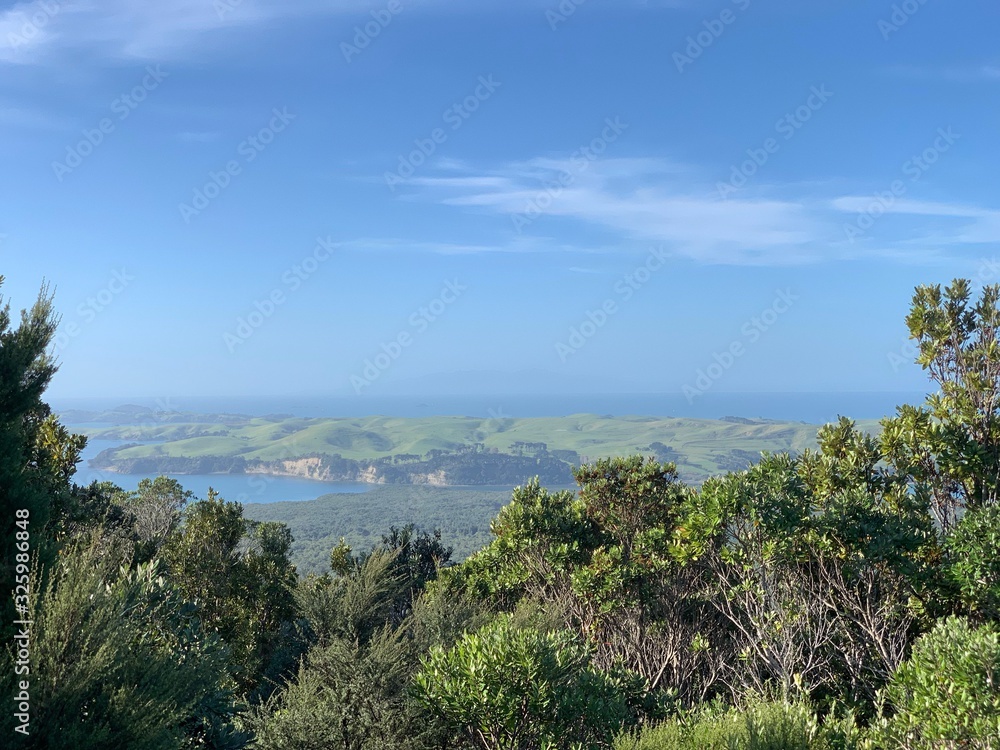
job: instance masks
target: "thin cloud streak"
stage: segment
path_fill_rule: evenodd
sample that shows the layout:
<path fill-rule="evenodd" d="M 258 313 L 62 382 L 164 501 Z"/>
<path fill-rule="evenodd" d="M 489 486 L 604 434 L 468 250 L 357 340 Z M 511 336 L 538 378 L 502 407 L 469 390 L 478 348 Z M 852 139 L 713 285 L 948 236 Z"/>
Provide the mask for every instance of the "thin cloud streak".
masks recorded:
<path fill-rule="evenodd" d="M 362 19 L 368 10 L 349 0 L 160 0 L 154 3 L 143 3 L 132 0 L 102 0 L 98 3 L 85 0 L 51 0 L 52 13 L 41 12 L 39 3 L 19 3 L 0 14 L 0 62 L 29 65 L 58 61 L 63 54 L 109 60 L 168 60 L 181 56 L 208 33 L 257 26 L 281 19 L 301 18 L 316 15 L 352 15 Z"/>
<path fill-rule="evenodd" d="M 624 243 L 651 242 L 665 243 L 678 255 L 711 262 L 762 263 L 799 263 L 817 253 L 807 245 L 830 231 L 803 205 L 789 201 L 751 198 L 723 201 L 712 194 L 710 187 L 693 185 L 689 177 L 692 168 L 660 159 L 627 158 L 599 160 L 582 166 L 570 160 L 540 158 L 516 163 L 479 175 L 425 177 L 411 182 L 412 187 L 425 190 L 428 198 L 441 204 L 513 215 L 526 212 L 548 194 L 543 213 L 546 219 L 570 220 L 592 225 L 620 234 Z"/>
<path fill-rule="evenodd" d="M 524 216 L 537 207 L 526 233 L 513 235 L 523 239 L 544 226 L 543 221 L 567 221 L 600 229 L 620 237 L 620 247 L 634 247 L 636 242 L 660 243 L 677 257 L 710 264 L 759 265 L 790 265 L 871 257 L 914 260 L 913 243 L 933 241 L 945 246 L 1000 240 L 1000 213 L 984 208 L 909 199 L 899 200 L 884 212 L 946 220 L 975 219 L 958 233 L 914 227 L 915 236 L 880 237 L 856 243 L 845 242 L 843 231 L 844 214 L 871 210 L 872 196 L 847 195 L 824 200 L 774 197 L 795 192 L 787 186 L 761 185 L 757 194 L 720 200 L 709 179 L 692 168 L 657 158 L 609 158 L 587 163 L 540 157 L 477 172 L 468 167 L 462 174 L 452 166 L 448 174 L 427 175 L 406 182 L 412 190 L 406 199 L 432 201 L 442 205 L 500 215 Z M 937 259 L 939 254 L 929 250 L 918 255 L 924 260 Z M 536 249 L 545 246 L 545 240 L 534 237 Z"/>
<path fill-rule="evenodd" d="M 20 2 L 0 13 L 0 63 L 34 65 L 56 62 L 65 54 L 110 62 L 117 61 L 153 60 L 164 61 L 182 59 L 197 46 L 204 47 L 206 36 L 212 33 L 264 26 L 278 21 L 317 17 L 340 17 L 363 24 L 371 19 L 369 12 L 378 7 L 355 0 L 157 0 L 153 3 L 133 0 L 49 0 L 47 12 L 38 2 Z M 492 11 L 514 7 L 543 11 L 559 4 L 550 0 L 509 0 L 481 4 L 476 10 Z M 471 9 L 469 4 L 450 0 L 421 0 L 412 10 L 457 12 Z M 690 0 L 673 0 L 655 5 L 668 8 L 691 8 Z"/>

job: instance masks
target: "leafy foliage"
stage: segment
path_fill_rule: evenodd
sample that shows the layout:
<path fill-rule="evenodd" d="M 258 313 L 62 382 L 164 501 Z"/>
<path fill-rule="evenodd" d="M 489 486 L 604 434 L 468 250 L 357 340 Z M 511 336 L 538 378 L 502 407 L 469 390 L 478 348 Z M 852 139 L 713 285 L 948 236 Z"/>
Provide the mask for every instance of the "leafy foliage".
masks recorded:
<path fill-rule="evenodd" d="M 464 636 L 451 650 L 433 647 L 415 680 L 418 698 L 425 708 L 442 719 L 446 726 L 463 734 L 476 747 L 485 750 L 577 750 L 609 746 L 616 731 L 634 721 L 630 707 L 640 690 L 641 682 L 626 673 L 614 674 L 596 669 L 591 663 L 590 651 L 569 631 L 545 633 L 515 627 L 508 616 L 502 616 L 476 633 Z"/>
<path fill-rule="evenodd" d="M 309 652 L 295 680 L 273 703 L 265 706 L 257 725 L 257 739 L 254 746 L 268 750 L 374 750 L 387 747 L 408 748 L 418 732 L 414 721 L 406 719 L 409 708 L 406 691 L 410 672 L 409 646 L 400 635 L 388 630 L 380 630 L 364 646 L 343 638 L 334 638 Z"/>
<path fill-rule="evenodd" d="M 945 541 L 945 569 L 948 582 L 955 587 L 959 606 L 971 616 L 1000 622 L 1000 506 L 991 506 L 972 510 L 965 514 Z"/>
<path fill-rule="evenodd" d="M 128 514 L 131 518 L 137 544 L 141 547 L 138 552 L 142 559 L 151 559 L 156 556 L 163 545 L 179 525 L 182 509 L 193 498 L 193 493 L 184 490 L 177 480 L 163 476 L 153 479 L 142 479 L 139 483 L 136 491 L 131 493 L 117 492 L 115 500 Z"/>
<path fill-rule="evenodd" d="M 389 564 L 387 575 L 398 583 L 390 608 L 389 621 L 398 626 L 412 610 L 414 599 L 428 583 L 436 579 L 440 569 L 450 564 L 452 548 L 443 546 L 440 529 L 430 532 L 417 530 L 414 524 L 408 524 L 402 528 L 391 527 L 388 533 L 382 536 L 381 543 L 370 552 L 355 556 L 343 539 L 330 553 L 332 572 L 343 578 L 364 567 L 366 560 L 372 555 L 383 555 Z"/>
<path fill-rule="evenodd" d="M 295 596 L 315 643 L 305 657 L 293 682 L 254 716 L 258 747 L 271 749 L 290 748 L 342 748 L 346 750 L 364 750 L 387 747 L 421 747 L 426 734 L 435 734 L 408 695 L 410 680 L 417 665 L 408 619 L 396 622 L 395 605 L 401 592 L 408 590 L 408 579 L 399 561 L 402 549 L 377 549 L 346 567 L 340 576 L 309 577 L 299 585 Z"/>
<path fill-rule="evenodd" d="M 976 304 L 971 301 L 971 283 L 959 278 L 943 291 L 939 285 L 917 287 L 906 323 L 920 350 L 917 360 L 941 390 L 929 397 L 925 408 L 902 407 L 897 418 L 884 421 L 883 442 L 888 459 L 929 494 L 937 521 L 945 532 L 957 523 L 963 509 L 996 504 L 1000 498 L 1000 346 L 998 342 L 1000 315 L 997 306 L 1000 286 L 986 286 Z"/>
<path fill-rule="evenodd" d="M 860 747 L 861 732 L 850 716 L 841 719 L 831 718 L 822 723 L 807 704 L 752 701 L 750 705 L 739 708 L 711 705 L 698 708 L 672 720 L 645 729 L 638 734 L 621 736 L 615 745 L 615 750 L 853 750 Z"/>
<path fill-rule="evenodd" d="M 874 436 L 844 417 L 818 431 L 816 446 L 799 454 L 765 453 L 754 465 L 711 478 L 699 490 L 682 484 L 675 465 L 639 455 L 596 460 L 574 471 L 580 491 L 546 490 L 537 478 L 517 488 L 503 508 L 494 494 L 461 495 L 430 488 L 390 490 L 245 513 L 213 492 L 199 503 L 176 481 L 161 476 L 128 493 L 109 483 L 74 486 L 73 471 L 85 442 L 54 419 L 41 397 L 55 366 L 45 353 L 56 323 L 45 291 L 14 330 L 7 307 L 0 309 L 0 499 L 7 511 L 3 575 L 29 581 L 32 725 L 25 746 L 99 748 L 403 748 L 407 750 L 682 749 L 882 750 L 886 748 L 996 748 L 1000 731 L 1000 355 L 997 344 L 1000 288 L 988 287 L 974 304 L 967 283 L 918 288 L 908 322 L 923 364 L 940 390 L 922 407 L 903 406 Z M 457 566 L 445 538 L 480 538 L 493 511 L 490 543 Z M 303 534 L 314 573 L 301 578 L 292 564 L 293 530 L 272 516 L 283 512 Z M 527 433 L 512 445 L 520 459 L 570 460 Z M 0 688 L 13 688 L 13 651 L 2 651 Z M 420 454 L 377 459 L 390 469 L 414 465 Z M 30 516 L 31 556 L 14 548 L 29 536 L 14 520 Z M 659 459 L 680 454 L 664 442 L 646 440 Z M 375 507 L 369 527 L 354 519 L 362 505 Z M 391 450 L 376 433 L 354 437 Z M 420 531 L 413 517 L 442 520 Z M 277 421 L 250 426 L 274 434 Z M 170 423 L 162 428 L 191 432 L 191 425 Z M 480 443 L 468 455 L 496 454 Z"/>
<path fill-rule="evenodd" d="M 156 563 L 143 564 L 133 570 L 119 568 L 118 561 L 99 546 L 83 539 L 65 550 L 47 582 L 34 578 L 34 639 L 32 643 L 32 736 L 35 746 L 108 749 L 193 747 L 207 743 L 216 748 L 241 746 L 242 742 L 230 723 L 236 710 L 228 673 L 228 652 L 219 638 L 203 632 L 194 607 L 184 601 L 159 572 Z"/>
<path fill-rule="evenodd" d="M 300 574 L 322 574 L 330 571 L 330 551 L 342 538 L 351 549 L 366 550 L 379 543 L 382 535 L 392 528 L 403 528 L 410 524 L 422 529 L 439 529 L 452 551 L 452 559 L 462 560 L 475 553 L 490 541 L 490 521 L 511 498 L 510 491 L 439 487 L 379 485 L 364 493 L 345 493 L 326 495 L 313 501 L 244 504 L 244 516 L 255 520 L 280 522 L 288 526 L 294 537 L 291 558 Z"/>
<path fill-rule="evenodd" d="M 53 507 L 65 501 L 69 489 L 66 477 L 71 472 L 82 444 L 58 425 L 41 399 L 45 389 L 56 370 L 56 364 L 46 351 L 55 333 L 58 323 L 48 291 L 43 288 L 31 309 L 21 313 L 20 326 L 12 327 L 10 306 L 0 297 L 0 588 L 4 593 L 0 630 L 4 643 L 10 643 L 11 623 L 15 619 L 12 599 L 6 594 L 14 589 L 16 511 L 27 512 L 29 523 L 37 544 L 44 542 L 43 530 L 50 519 Z M 49 550 L 37 547 L 32 550 L 35 556 L 49 554 Z"/>
<path fill-rule="evenodd" d="M 170 578 L 187 599 L 198 606 L 200 618 L 208 630 L 219 634 L 232 651 L 233 671 L 242 691 L 249 694 L 259 689 L 268 690 L 265 679 L 273 676 L 275 658 L 283 647 L 281 640 L 286 624 L 294 618 L 293 588 L 296 572 L 287 558 L 292 538 L 287 529 L 277 524 L 245 521 L 240 503 L 227 502 L 210 491 L 209 498 L 186 507 L 183 526 L 164 544 L 162 553 Z M 278 659 L 277 671 L 288 666 Z"/>
<path fill-rule="evenodd" d="M 949 747 L 985 750 L 996 746 L 1000 733 L 1000 632 L 994 624 L 974 628 L 961 618 L 952 617 L 939 623 L 915 643 L 911 658 L 901 666 L 885 691 L 885 699 L 896 714 L 884 724 L 876 736 L 878 742 L 914 749 Z"/>

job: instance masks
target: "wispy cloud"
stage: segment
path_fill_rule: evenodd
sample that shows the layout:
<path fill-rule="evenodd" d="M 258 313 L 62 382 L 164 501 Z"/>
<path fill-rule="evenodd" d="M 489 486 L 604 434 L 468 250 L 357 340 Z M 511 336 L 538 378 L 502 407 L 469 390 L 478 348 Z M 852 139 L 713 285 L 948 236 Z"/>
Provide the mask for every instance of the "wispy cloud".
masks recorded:
<path fill-rule="evenodd" d="M 590 227 L 613 239 L 601 249 L 634 248 L 637 243 L 657 243 L 676 256 L 707 264 L 785 265 L 876 256 L 899 261 L 918 262 L 941 259 L 940 249 L 1000 240 L 1000 211 L 974 206 L 899 199 L 887 212 L 922 219 L 887 228 L 859 242 L 848 242 L 843 227 L 849 216 L 872 209 L 872 196 L 852 195 L 803 197 L 803 185 L 764 185 L 739 197 L 722 198 L 704 171 L 658 158 L 609 158 L 587 163 L 541 157 L 477 171 L 457 168 L 409 180 L 407 199 L 430 201 L 456 209 L 515 217 L 541 205 L 541 215 L 521 234 L 513 221 L 508 234 L 517 242 L 481 248 L 477 246 L 461 246 L 465 252 L 505 250 L 534 251 L 551 248 L 544 234 L 553 234 L 553 227 L 586 229 Z"/>
<path fill-rule="evenodd" d="M 446 255 L 463 255 L 489 253 L 536 252 L 540 250 L 553 250 L 529 239 L 515 239 L 506 243 L 491 244 L 481 243 L 459 243 L 451 242 L 415 241 L 398 238 L 359 238 L 338 243 L 341 249 L 365 252 L 393 252 L 430 253 Z"/>
<path fill-rule="evenodd" d="M 395 237 L 362 237 L 338 242 L 338 247 L 344 250 L 375 253 L 385 252 L 430 253 L 444 255 L 463 255 L 487 253 L 556 253 L 584 255 L 606 254 L 620 251 L 622 247 L 615 245 L 593 245 L 583 246 L 547 237 L 515 236 L 500 239 L 494 242 L 472 242 L 468 243 L 449 241 L 418 240 Z"/>
<path fill-rule="evenodd" d="M 0 62 L 20 64 L 37 64 L 60 59 L 62 55 L 88 56 L 112 60 L 156 59 L 167 60 L 183 54 L 208 34 L 244 27 L 256 26 L 282 18 L 306 17 L 310 15 L 353 14 L 363 16 L 366 10 L 350 0 L 161 0 L 147 3 L 131 0 L 50 0 L 46 4 L 20 2 L 0 13 Z"/>
<path fill-rule="evenodd" d="M 892 205 L 883 208 L 884 213 L 891 213 L 911 215 L 948 217 L 968 217 L 979 218 L 994 215 L 995 211 L 967 205 L 906 199 L 896 200 Z M 872 196 L 843 196 L 833 200 L 832 204 L 836 209 L 849 212 L 863 211 L 872 206 Z"/>
<path fill-rule="evenodd" d="M 44 7 L 36 2 L 17 2 L 10 8 L 0 11 L 0 63 L 38 64 L 61 59 L 62 55 L 85 56 L 106 60 L 174 60 L 204 46 L 209 35 L 253 27 L 264 27 L 277 21 L 316 16 L 335 16 L 363 23 L 371 20 L 368 14 L 376 6 L 357 0 L 157 0 L 149 2 L 138 0 L 47 0 Z M 456 0 L 420 0 L 414 9 L 448 12 L 520 8 L 541 13 L 558 5 L 558 0 L 491 0 L 487 2 L 467 3 Z M 687 8 L 696 5 L 699 0 L 632 0 L 631 6 L 655 8 Z M 622 5 L 621 0 L 592 0 L 594 4 L 617 8 Z"/>
<path fill-rule="evenodd" d="M 1000 242 L 1000 210 L 961 204 L 902 199 L 885 208 L 885 213 L 906 216 L 914 216 L 930 219 L 939 219 L 943 221 L 922 232 L 920 236 L 907 238 L 906 243 L 932 244 L 939 246 L 973 245 Z M 834 203 L 835 207 L 844 211 L 862 211 L 873 203 L 871 197 L 849 196 L 837 199 Z"/>
<path fill-rule="evenodd" d="M 667 244 L 676 254 L 710 262 L 799 262 L 818 253 L 813 243 L 834 232 L 806 205 L 793 201 L 758 197 L 723 201 L 711 185 L 692 181 L 692 168 L 656 158 L 626 158 L 599 160 L 583 166 L 570 160 L 535 158 L 474 175 L 438 175 L 413 179 L 410 184 L 426 199 L 452 206 L 515 216 L 534 204 L 545 203 L 544 213 L 548 218 L 592 225 L 620 236 L 624 242 L 654 242 Z M 548 191 L 550 200 L 538 201 Z"/>

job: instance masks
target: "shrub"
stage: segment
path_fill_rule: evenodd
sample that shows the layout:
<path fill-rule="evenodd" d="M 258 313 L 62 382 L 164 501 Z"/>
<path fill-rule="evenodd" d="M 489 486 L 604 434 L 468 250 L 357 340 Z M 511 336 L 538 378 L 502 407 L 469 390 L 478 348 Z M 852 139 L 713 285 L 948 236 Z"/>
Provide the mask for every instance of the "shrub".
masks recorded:
<path fill-rule="evenodd" d="M 589 649 L 573 633 L 564 630 L 547 633 L 516 627 L 509 616 L 502 616 L 478 632 L 466 635 L 450 650 L 433 647 L 416 678 L 417 699 L 427 709 L 481 750 L 578 750 L 608 747 L 622 727 L 631 723 L 631 705 L 641 692 L 641 685 L 630 673 L 611 674 L 593 668 Z"/>
<path fill-rule="evenodd" d="M 876 729 L 877 747 L 904 747 L 910 750 L 929 748 L 956 748 L 984 750 L 1000 747 L 1000 631 L 992 625 L 973 628 L 962 618 L 950 617 L 916 642 L 910 659 L 901 666 L 884 692 L 884 697 L 896 714 Z"/>
<path fill-rule="evenodd" d="M 404 748 L 419 747 L 406 694 L 406 686 L 410 670 L 407 644 L 397 634 L 385 629 L 376 634 L 365 647 L 337 637 L 311 650 L 301 666 L 297 678 L 283 691 L 278 693 L 252 716 L 251 722 L 256 734 L 255 748 L 262 750 L 378 750 L 385 747 Z"/>
<path fill-rule="evenodd" d="M 231 722 L 235 710 L 228 672 L 227 651 L 217 636 L 203 631 L 193 606 L 183 601 L 158 572 L 156 563 L 140 565 L 136 570 L 118 567 L 119 562 L 103 548 L 98 531 L 91 540 L 79 540 L 65 549 L 46 583 L 41 582 L 36 570 L 32 641 L 32 710 L 31 735 L 34 747 L 114 750 L 141 747 L 151 750 L 201 746 L 220 748 L 240 747 L 243 743 Z"/>
<path fill-rule="evenodd" d="M 756 702 L 743 709 L 714 705 L 704 706 L 636 734 L 621 735 L 615 745 L 615 750 L 854 750 L 858 745 L 860 734 L 851 716 L 843 719 L 829 719 L 821 725 L 810 707 L 802 703 Z"/>
<path fill-rule="evenodd" d="M 969 510 L 949 535 L 945 543 L 948 561 L 946 569 L 949 582 L 954 585 L 964 608 L 969 614 L 994 619 L 1000 617 L 1000 506 L 989 506 Z"/>

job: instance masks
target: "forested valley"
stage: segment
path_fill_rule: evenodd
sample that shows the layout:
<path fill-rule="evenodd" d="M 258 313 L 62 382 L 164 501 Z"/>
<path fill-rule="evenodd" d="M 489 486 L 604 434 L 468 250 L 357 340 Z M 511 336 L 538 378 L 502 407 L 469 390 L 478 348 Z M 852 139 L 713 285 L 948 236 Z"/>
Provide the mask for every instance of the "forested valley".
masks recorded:
<path fill-rule="evenodd" d="M 111 483 L 74 484 L 74 471 L 86 438 L 71 433 L 53 414 L 44 395 L 58 364 L 47 354 L 58 324 L 55 303 L 46 290 L 19 320 L 0 310 L 0 493 L 3 515 L 3 746 L 84 750 L 201 748 L 232 749 L 585 750 L 846 750 L 1000 748 L 1000 286 L 974 293 L 969 281 L 917 288 L 906 321 L 932 392 L 923 405 L 903 405 L 872 435 L 846 417 L 821 429 L 816 450 L 763 455 L 755 465 L 688 486 L 662 457 L 639 455 L 596 460 L 573 469 L 578 490 L 549 491 L 537 480 L 519 486 L 492 522 L 490 543 L 459 562 L 441 531 L 402 526 L 383 529 L 380 542 L 360 550 L 341 543 L 328 551 L 329 573 L 300 575 L 290 561 L 291 533 L 282 523 L 248 520 L 241 505 L 212 493 L 200 500 L 165 476 L 127 491 Z"/>

